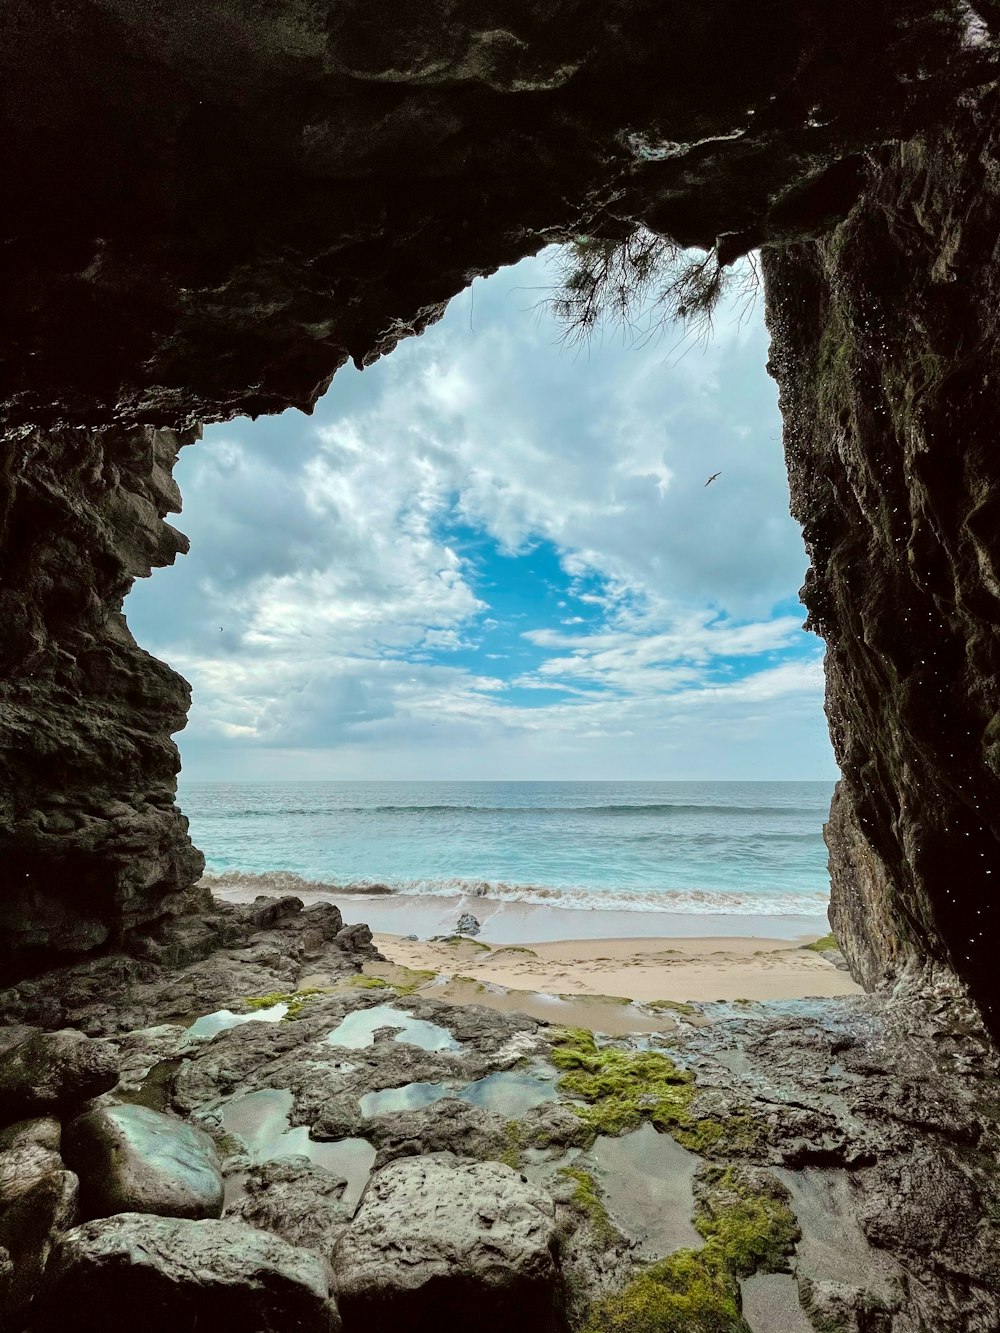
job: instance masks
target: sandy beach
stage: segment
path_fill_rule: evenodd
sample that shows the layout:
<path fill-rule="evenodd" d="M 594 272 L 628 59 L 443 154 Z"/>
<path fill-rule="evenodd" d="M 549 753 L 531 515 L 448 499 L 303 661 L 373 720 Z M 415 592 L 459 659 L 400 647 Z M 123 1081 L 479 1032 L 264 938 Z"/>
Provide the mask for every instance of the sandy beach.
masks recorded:
<path fill-rule="evenodd" d="M 456 942 L 408 940 L 392 934 L 376 934 L 377 947 L 392 963 L 442 976 L 458 976 L 491 986 L 552 996 L 619 997 L 644 1003 L 660 1001 L 769 1000 L 850 994 L 859 990 L 847 972 L 838 969 L 829 958 L 804 946 L 818 937 L 809 934 L 796 940 L 727 936 L 549 940 L 514 946 L 492 943 L 486 938 Z"/>
<path fill-rule="evenodd" d="M 299 894 L 305 901 L 336 900 L 347 922 L 367 922 L 388 964 L 366 966 L 366 971 L 394 981 L 393 967 L 423 974 L 415 988 L 441 999 L 467 1003 L 478 997 L 494 1007 L 519 1009 L 547 1019 L 571 1022 L 580 1018 L 577 1001 L 586 1004 L 590 1022 L 599 1016 L 603 1031 L 622 1025 L 621 1001 L 632 1001 L 646 1010 L 629 1009 L 625 1030 L 660 1030 L 656 1004 L 693 1001 L 767 1001 L 852 994 L 860 991 L 847 972 L 837 968 L 830 955 L 806 947 L 830 930 L 823 917 L 579 910 L 474 898 L 309 893 Z M 455 938 L 456 925 L 463 912 L 475 913 L 482 929 L 476 938 Z M 237 902 L 252 895 L 228 892 L 219 895 Z M 607 1010 L 596 1015 L 595 1004 Z"/>

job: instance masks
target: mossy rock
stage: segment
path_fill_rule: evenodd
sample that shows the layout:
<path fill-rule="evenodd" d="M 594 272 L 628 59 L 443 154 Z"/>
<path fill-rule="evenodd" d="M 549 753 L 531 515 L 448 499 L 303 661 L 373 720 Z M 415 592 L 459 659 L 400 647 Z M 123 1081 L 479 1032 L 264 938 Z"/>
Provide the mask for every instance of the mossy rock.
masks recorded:
<path fill-rule="evenodd" d="M 314 995 L 330 992 L 326 988 L 310 987 L 292 992 L 284 993 L 277 992 L 246 998 L 243 1002 L 246 1007 L 255 1011 L 269 1009 L 280 1003 L 287 1003 L 288 1009 L 282 1021 L 293 1020 L 300 1016 L 307 1000 Z"/>
<path fill-rule="evenodd" d="M 692 1124 L 689 1105 L 694 1092 L 693 1075 L 678 1068 L 668 1056 L 659 1051 L 632 1051 L 610 1046 L 599 1047 L 592 1033 L 585 1029 L 565 1029 L 552 1051 L 552 1064 L 565 1072 L 559 1083 L 560 1090 L 587 1103 L 576 1108 L 577 1112 L 596 1132 L 616 1136 L 639 1127 L 645 1119 L 672 1133 Z"/>
<path fill-rule="evenodd" d="M 663 1051 L 632 1051 L 613 1046 L 599 1046 L 589 1029 L 564 1029 L 552 1049 L 551 1062 L 564 1072 L 558 1089 L 586 1104 L 572 1107 L 593 1133 L 618 1136 L 636 1129 L 646 1120 L 698 1154 L 750 1153 L 760 1142 L 766 1131 L 762 1122 L 751 1116 L 737 1113 L 720 1119 L 694 1116 L 690 1107 L 696 1091 L 693 1075 L 679 1068 Z"/>
<path fill-rule="evenodd" d="M 737 1166 L 703 1168 L 702 1178 L 707 1186 L 700 1200 L 700 1214 L 695 1221 L 696 1228 L 706 1241 L 706 1246 L 719 1250 L 729 1271 L 737 1277 L 744 1278 L 758 1272 L 769 1273 L 787 1271 L 787 1260 L 801 1234 L 794 1215 L 788 1205 L 788 1191 L 769 1173 Z"/>
<path fill-rule="evenodd" d="M 362 974 L 358 974 L 345 979 L 341 984 L 348 987 L 365 990 L 386 989 L 394 989 L 391 983 L 379 977 Z"/>
<path fill-rule="evenodd" d="M 839 946 L 834 934 L 830 933 L 825 936 L 801 946 L 802 949 L 819 953 L 823 953 L 838 950 Z"/>
<path fill-rule="evenodd" d="M 367 974 L 384 981 L 402 995 L 410 995 L 437 977 L 439 973 L 433 969 L 413 969 L 401 964 L 391 964 L 392 972 L 390 977 L 379 978 L 374 974 Z"/>
<path fill-rule="evenodd" d="M 614 1246 L 622 1241 L 622 1237 L 611 1221 L 592 1174 L 581 1167 L 575 1166 L 568 1166 L 560 1169 L 560 1175 L 573 1182 L 574 1188 L 570 1202 L 575 1211 L 583 1217 L 591 1226 L 597 1239 L 605 1246 Z"/>
<path fill-rule="evenodd" d="M 751 1333 L 741 1314 L 738 1280 L 757 1272 L 783 1271 L 800 1233 L 781 1184 L 765 1174 L 736 1167 L 706 1169 L 695 1225 L 706 1241 L 701 1250 L 681 1250 L 650 1266 L 618 1293 L 595 1302 L 586 1316 L 580 1333 Z"/>
<path fill-rule="evenodd" d="M 738 1285 L 715 1255 L 707 1255 L 703 1249 L 678 1251 L 648 1268 L 619 1293 L 600 1300 L 590 1307 L 580 1333 L 750 1333 L 749 1327 L 741 1317 Z"/>

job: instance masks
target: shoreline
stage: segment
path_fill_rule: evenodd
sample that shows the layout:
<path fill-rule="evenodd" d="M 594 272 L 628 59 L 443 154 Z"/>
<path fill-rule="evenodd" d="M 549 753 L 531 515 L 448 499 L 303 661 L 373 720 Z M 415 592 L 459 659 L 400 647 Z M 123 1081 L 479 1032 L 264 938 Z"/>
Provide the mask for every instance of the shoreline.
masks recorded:
<path fill-rule="evenodd" d="M 830 929 L 825 914 L 797 915 L 754 913 L 632 911 L 615 908 L 595 910 L 458 895 L 453 897 L 395 894 L 360 894 L 310 889 L 304 886 L 288 889 L 308 905 L 317 902 L 335 902 L 349 923 L 364 921 L 374 933 L 401 936 L 416 934 L 422 939 L 455 933 L 459 917 L 468 911 L 478 919 L 481 928 L 477 938 L 489 944 L 510 945 L 584 940 L 729 938 L 802 942 L 826 935 Z M 261 890 L 255 887 L 235 888 L 210 885 L 213 895 L 225 902 L 250 903 Z"/>

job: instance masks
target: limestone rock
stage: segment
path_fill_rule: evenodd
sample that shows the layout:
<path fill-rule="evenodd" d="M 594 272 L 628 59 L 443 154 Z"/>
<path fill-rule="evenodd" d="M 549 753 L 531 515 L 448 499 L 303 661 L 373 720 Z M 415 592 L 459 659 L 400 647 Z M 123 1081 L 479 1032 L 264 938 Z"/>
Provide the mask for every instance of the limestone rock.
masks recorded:
<path fill-rule="evenodd" d="M 339 1333 L 340 1321 L 329 1293 L 325 1266 L 317 1256 L 237 1221 L 194 1221 L 129 1213 L 92 1221 L 67 1233 L 54 1256 L 38 1326 L 39 1333 L 57 1333 L 67 1327 L 67 1311 L 73 1311 L 73 1333 L 107 1333 L 111 1329 L 139 1327 L 146 1333 L 202 1333 L 212 1329 L 235 1333 Z"/>
<path fill-rule="evenodd" d="M 456 927 L 457 933 L 470 936 L 475 936 L 479 934 L 481 929 L 481 924 L 477 918 L 471 913 L 465 912 L 459 918 Z"/>
<path fill-rule="evenodd" d="M 117 1050 L 110 1042 L 92 1039 L 78 1032 L 69 1030 L 47 1033 L 19 1029 L 6 1033 L 0 1032 L 0 1119 L 9 1120 L 22 1116 L 65 1110 L 113 1088 L 118 1080 Z"/>
<path fill-rule="evenodd" d="M 241 1197 L 226 1212 L 227 1218 L 237 1218 L 280 1236 L 291 1244 L 314 1249 L 328 1256 L 350 1222 L 352 1212 L 341 1200 L 347 1182 L 301 1157 L 282 1157 L 252 1167 L 247 1174 Z"/>
<path fill-rule="evenodd" d="M 455 1333 L 473 1327 L 484 1333 L 507 1333 L 528 1328 L 539 1332 L 563 1328 L 562 1293 L 553 1199 L 501 1163 L 453 1164 L 436 1159 L 412 1159 L 393 1163 L 372 1178 L 357 1215 L 333 1253 L 334 1282 L 347 1330 L 398 1327 L 417 1333 Z"/>
<path fill-rule="evenodd" d="M 77 1118 L 66 1128 L 63 1150 L 65 1159 L 81 1177 L 81 1210 L 88 1219 L 132 1211 L 192 1219 L 220 1217 L 223 1204 L 222 1178 L 212 1139 L 202 1131 L 181 1120 L 138 1105 L 104 1106 Z"/>

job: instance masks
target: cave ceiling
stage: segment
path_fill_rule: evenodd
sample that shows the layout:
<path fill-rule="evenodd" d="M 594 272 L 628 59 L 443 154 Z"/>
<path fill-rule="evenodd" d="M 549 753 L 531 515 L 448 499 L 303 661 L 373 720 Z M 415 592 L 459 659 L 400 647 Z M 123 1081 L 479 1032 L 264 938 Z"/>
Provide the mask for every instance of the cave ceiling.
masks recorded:
<path fill-rule="evenodd" d="M 389 0 L 377 5 L 346 0 L 7 0 L 0 70 L 6 122 L 3 264 L 4 419 L 10 428 L 145 425 L 187 428 L 196 422 L 310 407 L 346 359 L 366 364 L 427 325 L 472 278 L 567 237 L 624 235 L 640 221 L 686 245 L 718 246 L 725 257 L 823 231 L 847 211 L 859 192 L 859 164 L 868 150 L 945 114 L 957 95 L 994 75 L 992 49 L 980 41 L 982 15 L 963 3 L 829 3 L 825 0 L 601 0 Z"/>

